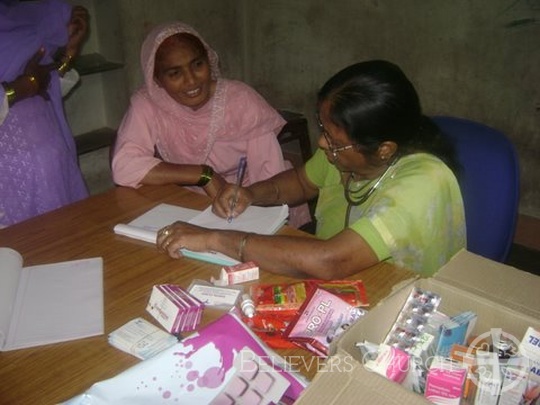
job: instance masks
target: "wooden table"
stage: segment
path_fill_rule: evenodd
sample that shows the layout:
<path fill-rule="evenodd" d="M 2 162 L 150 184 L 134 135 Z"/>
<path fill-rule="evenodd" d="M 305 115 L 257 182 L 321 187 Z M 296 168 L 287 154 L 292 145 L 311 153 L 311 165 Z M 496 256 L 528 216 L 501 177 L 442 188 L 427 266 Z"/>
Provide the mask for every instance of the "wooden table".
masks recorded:
<path fill-rule="evenodd" d="M 153 284 L 172 283 L 187 287 L 194 278 L 208 280 L 219 271 L 219 266 L 189 259 L 174 260 L 156 250 L 156 246 L 113 234 L 113 226 L 118 223 L 127 223 L 159 203 L 164 202 L 202 210 L 209 204 L 209 199 L 176 186 L 144 187 L 138 189 L 118 188 L 5 229 L 0 230 L 0 246 L 13 248 L 23 255 L 25 266 L 102 256 L 104 264 L 105 335 L 33 348 L 0 353 L 0 404 L 54 404 L 68 399 L 88 389 L 93 383 L 110 378 L 140 361 L 136 358 L 108 345 L 107 334 L 133 319 L 141 316 L 152 322 L 152 317 L 146 313 L 145 309 Z M 356 278 L 362 279 L 366 287 L 370 303 L 374 304 L 389 293 L 393 284 L 410 277 L 411 273 L 387 264 L 380 264 L 360 273 Z M 277 351 L 298 367 L 311 379 L 322 362 L 301 348 Z M 260 282 L 291 282 L 291 278 L 272 274 L 261 269 Z M 219 311 L 206 309 L 202 325 L 220 316 Z M 300 231 L 285 227 L 281 232 L 294 234 Z"/>

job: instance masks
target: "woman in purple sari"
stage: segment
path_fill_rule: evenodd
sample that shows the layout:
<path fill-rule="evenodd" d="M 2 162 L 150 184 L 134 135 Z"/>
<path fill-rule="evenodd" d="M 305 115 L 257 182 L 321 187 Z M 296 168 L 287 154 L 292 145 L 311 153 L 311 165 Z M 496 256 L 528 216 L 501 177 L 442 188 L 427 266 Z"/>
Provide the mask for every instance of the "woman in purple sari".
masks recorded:
<path fill-rule="evenodd" d="M 0 7 L 0 99 L 0 228 L 5 227 L 87 197 L 88 193 L 78 164 L 74 140 L 64 114 L 59 78 L 67 69 L 70 62 L 77 54 L 87 31 L 88 17 L 85 9 L 72 6 L 59 0 L 47 0 L 23 2 L 1 0 Z M 63 52 L 59 59 L 52 59 L 59 51 Z"/>

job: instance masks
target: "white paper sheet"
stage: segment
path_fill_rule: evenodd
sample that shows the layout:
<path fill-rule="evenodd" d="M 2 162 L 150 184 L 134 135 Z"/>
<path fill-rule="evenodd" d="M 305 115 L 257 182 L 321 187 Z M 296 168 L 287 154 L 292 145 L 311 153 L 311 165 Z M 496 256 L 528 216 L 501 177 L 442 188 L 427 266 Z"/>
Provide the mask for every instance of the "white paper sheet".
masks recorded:
<path fill-rule="evenodd" d="M 214 229 L 235 230 L 263 234 L 273 234 L 283 226 L 287 219 L 289 210 L 287 205 L 271 207 L 263 207 L 251 206 L 241 215 L 229 222 L 225 219 L 219 217 L 212 213 L 211 206 L 203 211 L 199 211 L 168 204 L 160 204 L 127 224 L 117 224 L 114 228 L 115 233 L 155 244 L 158 230 L 167 225 L 180 220 L 200 226 Z M 231 266 L 240 262 L 219 252 L 198 252 L 182 249 L 181 253 L 186 257 L 209 262 L 224 266 Z"/>
<path fill-rule="evenodd" d="M 102 257 L 27 267 L 17 269 L 20 276 L 18 280 L 5 278 L 7 272 L 0 273 L 1 285 L 10 284 L 11 289 L 16 292 L 13 301 L 7 329 L 3 330 L 4 338 L 0 350 L 5 351 L 71 340 L 103 334 L 104 328 Z M 5 258 L 8 254 L 4 249 L 0 254 Z"/>
<path fill-rule="evenodd" d="M 14 305 L 23 262 L 21 255 L 13 249 L 2 247 L 0 250 L 0 333 L 0 349 L 3 347 L 6 336 L 8 332 Z"/>
<path fill-rule="evenodd" d="M 231 220 L 231 222 L 224 218 L 219 217 L 212 212 L 212 207 L 209 207 L 188 222 L 196 225 L 214 229 L 233 230 L 268 235 L 273 234 L 283 226 L 288 217 L 289 212 L 287 204 L 282 206 L 263 207 L 255 206 L 251 206 L 239 216 Z"/>

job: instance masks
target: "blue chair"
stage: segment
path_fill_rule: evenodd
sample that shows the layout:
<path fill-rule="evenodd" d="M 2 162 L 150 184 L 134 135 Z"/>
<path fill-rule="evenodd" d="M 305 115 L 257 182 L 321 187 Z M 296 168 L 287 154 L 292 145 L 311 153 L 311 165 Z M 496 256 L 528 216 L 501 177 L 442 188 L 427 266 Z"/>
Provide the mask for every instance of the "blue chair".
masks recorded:
<path fill-rule="evenodd" d="M 464 202 L 467 231 L 467 250 L 499 262 L 505 262 L 513 240 L 517 218 L 519 198 L 519 163 L 514 146 L 502 132 L 482 124 L 465 119 L 453 117 L 437 116 L 432 119 L 456 148 L 457 158 L 462 167 L 459 182 Z"/>

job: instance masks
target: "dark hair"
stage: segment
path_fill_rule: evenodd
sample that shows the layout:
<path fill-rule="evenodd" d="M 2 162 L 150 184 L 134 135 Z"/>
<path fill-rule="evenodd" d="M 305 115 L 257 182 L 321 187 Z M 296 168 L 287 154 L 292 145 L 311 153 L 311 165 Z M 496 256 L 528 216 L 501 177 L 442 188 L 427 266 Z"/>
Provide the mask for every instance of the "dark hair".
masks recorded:
<path fill-rule="evenodd" d="M 454 171 L 458 169 L 453 148 L 442 136 L 436 124 L 430 119 L 423 115 L 418 95 L 412 84 L 397 65 L 383 60 L 374 60 L 354 64 L 338 72 L 325 83 L 318 93 L 318 104 L 328 100 L 330 104 L 330 118 L 335 125 L 342 127 L 353 141 L 363 146 L 370 152 L 374 152 L 383 141 L 394 141 L 397 145 L 399 154 L 404 155 L 420 151 L 430 153 L 440 158 Z"/>
<path fill-rule="evenodd" d="M 182 42 L 187 43 L 199 52 L 204 57 L 208 60 L 208 53 L 204 45 L 200 39 L 196 36 L 192 34 L 188 33 L 176 33 L 166 38 L 165 38 L 156 51 L 155 56 L 155 60 L 156 62 L 162 58 L 164 53 L 167 49 L 170 44 L 175 43 Z M 157 76 L 157 72 L 156 69 L 157 63 L 155 63 L 154 72 L 154 76 Z"/>

